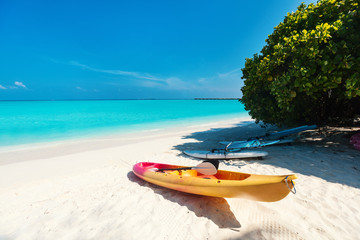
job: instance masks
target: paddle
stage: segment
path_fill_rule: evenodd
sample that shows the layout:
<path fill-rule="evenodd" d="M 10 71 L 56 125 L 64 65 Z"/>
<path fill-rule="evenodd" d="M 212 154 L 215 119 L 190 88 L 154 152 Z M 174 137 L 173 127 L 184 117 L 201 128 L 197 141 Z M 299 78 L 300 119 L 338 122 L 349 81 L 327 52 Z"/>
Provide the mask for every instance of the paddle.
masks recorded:
<path fill-rule="evenodd" d="M 207 160 L 193 167 L 174 168 L 171 168 L 157 169 L 157 171 L 176 170 L 189 170 L 194 169 L 201 174 L 206 175 L 212 175 L 216 174 L 218 169 L 219 163 L 219 161 L 215 160 Z"/>

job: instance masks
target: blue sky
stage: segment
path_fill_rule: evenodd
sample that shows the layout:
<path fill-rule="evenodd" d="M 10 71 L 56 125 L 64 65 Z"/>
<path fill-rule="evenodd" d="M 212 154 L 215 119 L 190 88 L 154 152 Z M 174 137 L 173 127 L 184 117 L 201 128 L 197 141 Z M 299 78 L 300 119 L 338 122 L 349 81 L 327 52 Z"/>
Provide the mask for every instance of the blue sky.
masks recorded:
<path fill-rule="evenodd" d="M 97 99 L 141 99 L 146 98 L 169 99 L 183 99 L 199 97 L 241 97 L 242 75 L 241 70 L 244 66 L 245 59 L 260 51 L 268 35 L 272 33 L 274 27 L 280 23 L 288 12 L 296 11 L 297 6 L 303 1 L 292 0 L 274 1 L 250 1 L 234 0 L 214 1 L 210 0 L 174 1 L 123 1 L 119 0 L 87 1 L 64 0 L 56 1 L 0 0 L 0 100 Z"/>

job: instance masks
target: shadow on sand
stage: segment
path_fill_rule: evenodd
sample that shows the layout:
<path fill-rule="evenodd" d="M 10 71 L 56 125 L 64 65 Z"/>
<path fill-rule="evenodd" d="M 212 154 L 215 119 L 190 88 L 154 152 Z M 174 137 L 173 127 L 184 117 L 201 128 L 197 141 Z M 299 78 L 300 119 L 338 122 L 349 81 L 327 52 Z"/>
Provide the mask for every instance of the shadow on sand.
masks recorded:
<path fill-rule="evenodd" d="M 231 210 L 229 205 L 227 201 L 223 198 L 211 197 L 189 194 L 165 188 L 149 183 L 137 177 L 133 172 L 129 172 L 127 176 L 128 176 L 129 180 L 137 183 L 141 186 L 147 187 L 153 190 L 156 194 L 160 194 L 166 199 L 179 204 L 179 205 L 187 207 L 189 211 L 194 212 L 197 217 L 205 217 L 215 223 L 220 228 L 225 228 L 232 229 L 237 232 L 241 225 Z"/>
<path fill-rule="evenodd" d="M 264 129 L 255 124 L 251 121 L 244 121 L 230 128 L 214 128 L 210 130 L 202 132 L 195 132 L 182 138 L 187 139 L 192 139 L 198 142 L 191 142 L 176 146 L 174 148 L 181 151 L 188 150 L 209 150 L 215 148 L 220 148 L 219 141 L 236 141 L 242 138 L 240 136 L 260 136 L 266 133 Z"/>
<path fill-rule="evenodd" d="M 353 128 L 342 129 L 329 127 L 323 131 L 315 130 L 311 130 L 297 135 L 297 140 L 290 145 L 278 145 L 268 146 L 261 149 L 268 152 L 270 154 L 261 161 L 261 163 L 288 169 L 292 172 L 310 176 L 316 176 L 330 182 L 345 184 L 354 187 L 360 188 L 360 177 L 355 178 L 350 176 L 360 176 L 360 151 L 355 150 L 349 143 L 350 136 L 358 132 L 358 125 Z M 196 140 L 194 141 L 175 146 L 173 148 L 180 151 L 189 150 L 209 150 L 223 146 L 218 143 L 221 141 L 229 141 L 246 140 L 247 137 L 264 135 L 268 131 L 275 131 L 277 128 L 265 129 L 260 127 L 259 125 L 252 122 L 244 122 L 234 127 L 213 129 L 202 132 L 195 132 L 183 138 L 188 139 Z M 240 167 L 248 163 L 246 160 L 237 160 L 227 161 L 223 160 L 222 164 Z M 257 160 L 251 159 L 252 162 Z M 181 156 L 186 156 L 182 153 Z M 201 161 L 201 159 L 194 159 Z"/>

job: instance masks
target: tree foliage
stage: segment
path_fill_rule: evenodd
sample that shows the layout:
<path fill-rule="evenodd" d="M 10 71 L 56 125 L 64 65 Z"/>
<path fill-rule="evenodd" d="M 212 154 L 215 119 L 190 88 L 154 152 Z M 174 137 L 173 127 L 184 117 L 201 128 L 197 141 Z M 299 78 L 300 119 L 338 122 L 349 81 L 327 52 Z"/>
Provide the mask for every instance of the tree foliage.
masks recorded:
<path fill-rule="evenodd" d="M 260 54 L 255 54 L 252 59 L 247 58 L 243 72 L 244 85 L 242 89 L 243 95 L 241 101 L 250 114 L 257 122 L 261 121 L 265 123 L 293 125 L 317 123 L 321 125 L 334 121 L 352 119 L 360 113 L 360 15 L 359 2 L 354 0 L 321 0 L 316 4 L 301 4 L 295 13 L 289 13 L 268 38 Z"/>

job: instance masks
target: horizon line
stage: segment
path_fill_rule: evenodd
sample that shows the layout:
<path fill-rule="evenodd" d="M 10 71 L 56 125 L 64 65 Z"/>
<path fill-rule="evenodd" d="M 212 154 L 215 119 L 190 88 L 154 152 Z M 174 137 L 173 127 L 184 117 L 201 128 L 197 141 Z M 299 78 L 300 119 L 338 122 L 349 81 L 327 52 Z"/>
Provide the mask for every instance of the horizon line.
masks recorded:
<path fill-rule="evenodd" d="M 23 99 L 17 100 L 0 100 L 0 102 L 4 102 L 9 101 L 7 102 L 16 101 L 113 101 L 132 100 L 238 100 L 241 98 L 125 98 L 123 99 L 39 99 L 27 100 Z"/>

